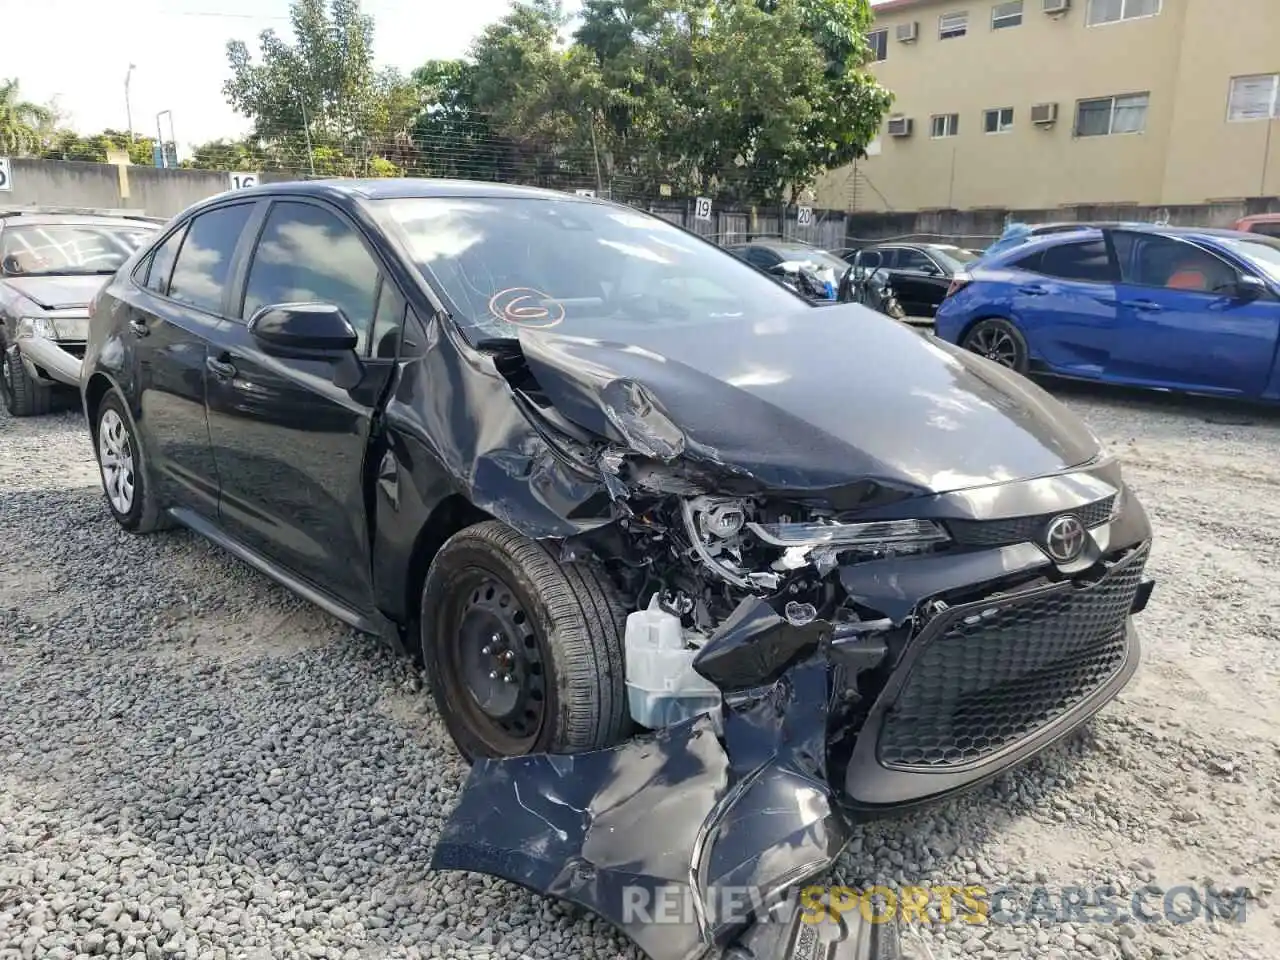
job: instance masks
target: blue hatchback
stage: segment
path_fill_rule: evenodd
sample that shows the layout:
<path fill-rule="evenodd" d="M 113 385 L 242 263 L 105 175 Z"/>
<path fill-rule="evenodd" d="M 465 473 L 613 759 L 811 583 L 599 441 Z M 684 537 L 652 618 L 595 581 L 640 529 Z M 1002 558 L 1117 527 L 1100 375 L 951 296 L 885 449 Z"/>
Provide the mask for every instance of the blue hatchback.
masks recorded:
<path fill-rule="evenodd" d="M 1034 372 L 1120 384 L 1274 401 L 1280 400 L 1280 240 L 1232 231 L 1124 226 L 1070 230 L 1035 238 L 983 258 L 955 278 L 934 322 L 937 336 L 1025 374 Z"/>

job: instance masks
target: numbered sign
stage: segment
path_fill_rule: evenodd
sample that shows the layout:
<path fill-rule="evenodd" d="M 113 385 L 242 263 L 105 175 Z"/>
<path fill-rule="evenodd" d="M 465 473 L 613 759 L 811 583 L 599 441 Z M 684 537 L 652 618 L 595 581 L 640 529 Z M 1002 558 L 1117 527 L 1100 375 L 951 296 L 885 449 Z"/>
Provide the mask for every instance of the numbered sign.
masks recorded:
<path fill-rule="evenodd" d="M 812 225 L 813 219 L 813 212 L 812 207 L 806 206 L 798 206 L 797 219 L 798 226 L 805 227 Z"/>
<path fill-rule="evenodd" d="M 712 202 L 710 198 L 698 197 L 695 202 L 694 218 L 698 220 L 705 221 L 711 220 L 712 214 Z"/>
<path fill-rule="evenodd" d="M 12 191 L 12 177 L 9 157 L 0 157 L 0 191 Z"/>
<path fill-rule="evenodd" d="M 233 172 L 229 174 L 229 190 L 239 190 L 246 189 L 257 186 L 259 174 L 255 172 Z"/>
<path fill-rule="evenodd" d="M 595 190 L 580 188 L 575 190 L 576 195 L 584 197 L 595 197 Z"/>

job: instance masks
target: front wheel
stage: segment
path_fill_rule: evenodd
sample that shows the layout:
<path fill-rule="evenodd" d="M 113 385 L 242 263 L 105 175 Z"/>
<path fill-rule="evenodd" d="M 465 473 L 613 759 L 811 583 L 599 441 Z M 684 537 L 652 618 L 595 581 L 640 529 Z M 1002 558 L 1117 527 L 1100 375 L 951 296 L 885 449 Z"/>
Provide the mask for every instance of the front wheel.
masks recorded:
<path fill-rule="evenodd" d="M 1029 354 L 1026 342 L 1019 330 L 1010 322 L 1001 318 L 990 318 L 976 323 L 963 338 L 962 347 L 1024 375 L 1029 372 Z"/>
<path fill-rule="evenodd" d="M 32 379 L 21 360 L 16 355 L 15 351 L 9 350 L 0 345 L 0 389 L 7 409 L 13 417 L 23 417 L 48 413 L 52 409 L 53 389 Z"/>
<path fill-rule="evenodd" d="M 419 623 L 423 661 L 437 706 L 456 745 L 466 758 L 573 752 L 610 746 L 623 739 L 630 727 L 624 676 L 623 637 L 626 611 L 604 570 L 591 562 L 562 563 L 551 549 L 494 520 L 461 530 L 443 546 L 431 564 L 422 593 Z"/>

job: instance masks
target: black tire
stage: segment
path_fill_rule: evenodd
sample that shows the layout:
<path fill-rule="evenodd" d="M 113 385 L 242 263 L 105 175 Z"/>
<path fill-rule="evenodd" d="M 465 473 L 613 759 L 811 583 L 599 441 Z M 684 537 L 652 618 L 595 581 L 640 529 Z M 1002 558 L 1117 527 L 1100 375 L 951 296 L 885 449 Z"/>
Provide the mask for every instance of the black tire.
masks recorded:
<path fill-rule="evenodd" d="M 983 356 L 1019 373 L 1025 375 L 1029 372 L 1029 352 L 1025 339 L 1016 326 L 1003 318 L 990 318 L 979 321 L 971 327 L 962 340 L 961 346 L 965 349 Z"/>
<path fill-rule="evenodd" d="M 38 383 L 31 378 L 21 360 L 15 359 L 10 350 L 3 348 L 3 357 L 0 361 L 0 391 L 3 395 L 6 408 L 13 417 L 22 417 L 47 414 L 52 410 L 54 388 L 47 385 Z"/>
<path fill-rule="evenodd" d="M 167 528 L 170 524 L 160 508 L 148 479 L 146 455 L 137 437 L 133 422 L 119 393 L 112 388 L 104 397 L 97 410 L 94 427 L 95 455 L 98 460 L 107 507 L 121 528 L 132 533 L 143 534 Z M 108 468 L 104 466 L 104 426 L 113 417 L 118 421 L 128 447 L 132 463 L 132 498 L 127 510 L 120 510 L 109 492 Z"/>
<path fill-rule="evenodd" d="M 547 752 L 570 753 L 613 745 L 628 736 L 631 726 L 625 686 L 623 637 L 626 611 L 605 571 L 593 562 L 562 563 L 551 549 L 497 521 L 487 521 L 462 530 L 447 541 L 432 562 L 423 587 L 419 619 L 422 656 L 435 702 L 458 749 L 468 759 Z M 486 710 L 466 679 L 498 691 Z M 483 671 L 500 659 L 508 673 L 494 681 L 492 672 L 476 680 L 475 669 Z M 509 695 L 518 703 L 499 719 L 491 715 Z M 512 691 L 499 684 L 509 679 Z"/>

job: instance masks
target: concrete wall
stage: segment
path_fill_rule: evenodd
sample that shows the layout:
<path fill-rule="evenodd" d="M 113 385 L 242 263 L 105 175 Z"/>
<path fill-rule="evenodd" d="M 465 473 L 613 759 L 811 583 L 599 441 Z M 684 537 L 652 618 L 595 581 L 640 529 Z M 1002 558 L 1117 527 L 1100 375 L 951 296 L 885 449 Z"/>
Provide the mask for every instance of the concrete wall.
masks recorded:
<path fill-rule="evenodd" d="M 1163 0 L 1159 15 L 1096 26 L 1087 25 L 1088 0 L 1075 0 L 1065 16 L 1045 16 L 1041 0 L 1024 0 L 1022 25 L 995 30 L 990 19 L 995 0 L 900 0 L 877 8 L 876 28 L 889 30 L 885 59 L 872 65 L 872 72 L 896 97 L 891 113 L 914 119 L 912 137 L 880 137 L 878 154 L 859 162 L 856 176 L 847 168 L 827 175 L 819 182 L 817 206 L 862 210 L 969 209 L 992 206 L 1035 208 L 1107 203 L 1184 204 L 1263 195 L 1280 189 L 1280 149 L 1272 149 L 1266 188 L 1261 188 L 1269 122 L 1227 123 L 1227 101 L 1232 76 L 1280 71 L 1280 0 Z M 1148 92 L 1150 98 L 1143 132 L 1081 137 L 1073 135 L 1079 100 Z M 940 40 L 939 16 L 968 9 L 966 36 Z M 983 131 L 985 110 L 1013 107 L 1013 129 L 993 135 Z M 1057 102 L 1060 118 L 1054 126 L 1038 127 L 1029 122 L 1032 105 Z M 958 135 L 932 138 L 931 117 L 952 114 L 959 116 Z M 918 22 L 920 39 L 906 44 L 894 39 L 897 25 Z"/>
<path fill-rule="evenodd" d="M 12 191 L 0 193 L 0 205 L 25 206 L 29 205 L 122 208 L 137 209 L 153 216 L 171 217 L 194 203 L 228 189 L 228 175 L 222 172 L 173 169 L 165 170 L 142 166 L 126 167 L 127 196 L 123 190 L 119 168 L 114 165 L 82 162 L 11 159 Z"/>
<path fill-rule="evenodd" d="M 925 211 L 904 213 L 870 212 L 849 214 L 846 218 L 848 247 L 857 247 L 880 240 L 910 240 L 951 242 L 977 248 L 986 247 L 1001 234 L 1009 220 L 1026 223 L 1091 221 L 1126 221 L 1149 222 L 1163 220 L 1174 226 L 1229 228 L 1241 217 L 1262 213 L 1280 212 L 1280 196 L 1205 204 L 1160 206 L 1143 206 L 1127 204 L 1083 206 L 1070 209 L 1052 208 L 1013 210 L 999 209 Z"/>

